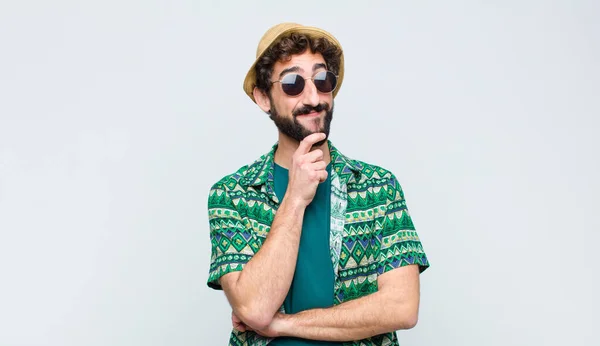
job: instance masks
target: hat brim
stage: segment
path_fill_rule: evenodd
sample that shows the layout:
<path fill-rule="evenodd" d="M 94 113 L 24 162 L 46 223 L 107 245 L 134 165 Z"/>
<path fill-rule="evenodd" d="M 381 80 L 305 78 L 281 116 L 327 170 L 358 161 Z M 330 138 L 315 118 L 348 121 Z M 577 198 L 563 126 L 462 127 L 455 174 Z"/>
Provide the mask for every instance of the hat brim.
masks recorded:
<path fill-rule="evenodd" d="M 256 103 L 253 93 L 256 83 L 256 75 L 255 66 L 266 50 L 272 46 L 273 44 L 278 42 L 281 37 L 292 32 L 296 33 L 305 34 L 313 38 L 325 38 L 337 46 L 341 52 L 337 84 L 336 88 L 333 92 L 334 99 L 341 87 L 344 76 L 344 60 L 343 51 L 340 42 L 332 35 L 327 31 L 314 27 L 303 26 L 299 25 L 300 26 L 289 28 L 283 31 L 276 36 L 271 41 L 257 57 L 249 69 L 244 80 L 243 87 L 246 94 Z"/>

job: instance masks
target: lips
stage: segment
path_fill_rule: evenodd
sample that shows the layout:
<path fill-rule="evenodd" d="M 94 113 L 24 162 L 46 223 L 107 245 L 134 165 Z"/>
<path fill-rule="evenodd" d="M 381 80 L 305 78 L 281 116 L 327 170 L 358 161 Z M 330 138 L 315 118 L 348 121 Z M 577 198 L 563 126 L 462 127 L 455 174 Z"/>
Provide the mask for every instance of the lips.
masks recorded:
<path fill-rule="evenodd" d="M 311 112 L 307 114 L 303 114 L 297 116 L 299 117 L 314 117 L 320 115 L 321 112 L 311 111 L 313 112 Z"/>
<path fill-rule="evenodd" d="M 329 111 L 329 107 L 327 103 L 322 103 L 315 106 L 307 106 L 305 105 L 294 112 L 293 111 L 293 116 L 298 117 L 298 116 L 311 117 L 315 117 L 319 115 L 325 111 Z"/>

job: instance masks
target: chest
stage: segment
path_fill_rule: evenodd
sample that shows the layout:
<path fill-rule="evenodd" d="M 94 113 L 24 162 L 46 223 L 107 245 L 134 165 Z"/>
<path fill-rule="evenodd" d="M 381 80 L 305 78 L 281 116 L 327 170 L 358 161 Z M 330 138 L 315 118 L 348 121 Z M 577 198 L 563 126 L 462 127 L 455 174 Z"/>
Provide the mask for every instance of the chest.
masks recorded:
<path fill-rule="evenodd" d="M 367 265 L 374 262 L 378 253 L 382 235 L 382 231 L 386 209 L 386 194 L 385 190 L 375 185 L 355 184 L 349 184 L 346 191 L 341 192 L 333 189 L 327 199 L 327 203 L 330 207 L 329 212 L 321 215 L 327 215 L 330 220 L 332 237 L 338 239 L 338 250 L 335 249 L 335 241 L 331 241 L 331 251 L 338 251 L 340 269 Z M 249 190 L 244 196 L 244 208 L 241 213 L 248 229 L 251 229 L 261 244 L 266 239 L 278 210 L 279 204 L 271 198 L 265 191 Z M 323 206 L 323 198 L 319 204 Z"/>

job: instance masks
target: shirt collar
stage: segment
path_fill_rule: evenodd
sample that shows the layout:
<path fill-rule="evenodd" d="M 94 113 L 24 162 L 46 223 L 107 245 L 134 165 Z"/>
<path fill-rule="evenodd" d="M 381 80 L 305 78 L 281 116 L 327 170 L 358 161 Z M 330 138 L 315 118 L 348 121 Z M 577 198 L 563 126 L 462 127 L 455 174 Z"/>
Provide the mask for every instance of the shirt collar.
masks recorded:
<path fill-rule="evenodd" d="M 263 155 L 253 163 L 251 164 L 241 180 L 241 184 L 249 186 L 258 186 L 266 184 L 269 185 L 273 182 L 274 155 L 279 143 L 275 143 L 267 154 Z M 341 181 L 347 184 L 356 180 L 360 175 L 363 165 L 358 161 L 350 159 L 344 155 L 328 139 L 328 144 L 330 151 L 332 170 L 340 177 Z"/>

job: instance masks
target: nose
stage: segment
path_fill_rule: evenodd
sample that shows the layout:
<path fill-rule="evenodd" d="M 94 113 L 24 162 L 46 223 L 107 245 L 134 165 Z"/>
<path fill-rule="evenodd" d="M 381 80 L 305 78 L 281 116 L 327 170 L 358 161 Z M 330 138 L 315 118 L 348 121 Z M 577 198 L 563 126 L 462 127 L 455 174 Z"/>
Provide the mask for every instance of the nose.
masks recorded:
<path fill-rule="evenodd" d="M 315 85 L 312 79 L 307 79 L 305 82 L 305 89 L 303 93 L 303 103 L 306 105 L 316 107 L 319 103 L 319 95 Z"/>

